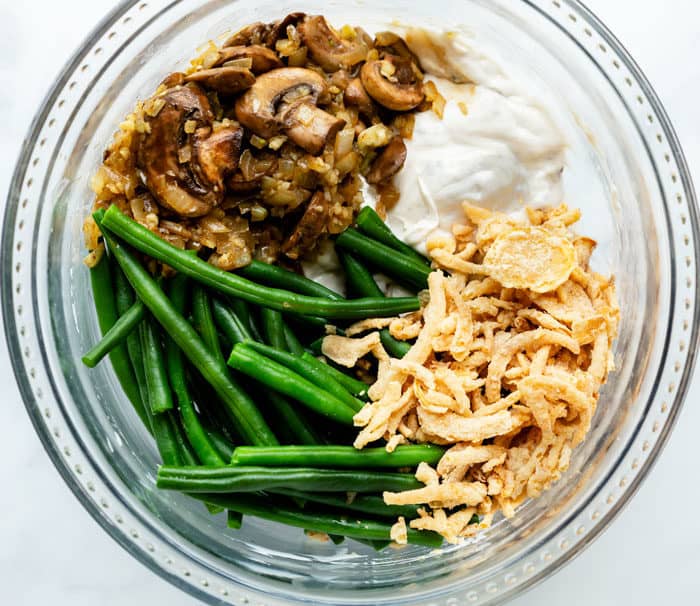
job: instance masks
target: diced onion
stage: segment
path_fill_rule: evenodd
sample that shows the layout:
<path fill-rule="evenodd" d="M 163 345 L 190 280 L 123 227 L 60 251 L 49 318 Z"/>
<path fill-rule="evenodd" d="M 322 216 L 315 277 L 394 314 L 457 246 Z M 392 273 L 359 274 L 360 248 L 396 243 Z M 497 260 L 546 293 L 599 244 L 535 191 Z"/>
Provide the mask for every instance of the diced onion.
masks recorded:
<path fill-rule="evenodd" d="M 337 133 L 335 141 L 334 152 L 336 161 L 337 160 L 344 157 L 352 151 L 355 134 L 353 128 L 345 128 Z"/>

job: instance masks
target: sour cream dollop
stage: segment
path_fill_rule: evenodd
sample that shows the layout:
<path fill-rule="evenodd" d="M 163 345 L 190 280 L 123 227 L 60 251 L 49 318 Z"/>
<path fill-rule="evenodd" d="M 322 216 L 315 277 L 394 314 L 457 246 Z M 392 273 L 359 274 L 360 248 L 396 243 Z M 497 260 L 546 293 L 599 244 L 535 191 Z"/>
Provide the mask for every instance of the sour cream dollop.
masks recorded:
<path fill-rule="evenodd" d="M 407 157 L 404 167 L 394 179 L 400 193 L 400 200 L 388 214 L 387 222 L 399 237 L 419 250 L 425 250 L 425 242 L 430 236 L 443 232 L 449 233 L 453 223 L 465 221 L 461 203 L 466 200 L 484 207 L 505 212 L 518 212 L 525 204 L 537 206 L 560 203 L 563 197 L 561 174 L 564 166 L 565 139 L 545 106 L 500 66 L 496 61 L 479 50 L 468 32 L 443 32 L 409 28 L 405 33 L 405 39 L 446 102 L 442 119 L 431 111 L 417 114 L 412 138 L 406 141 Z"/>

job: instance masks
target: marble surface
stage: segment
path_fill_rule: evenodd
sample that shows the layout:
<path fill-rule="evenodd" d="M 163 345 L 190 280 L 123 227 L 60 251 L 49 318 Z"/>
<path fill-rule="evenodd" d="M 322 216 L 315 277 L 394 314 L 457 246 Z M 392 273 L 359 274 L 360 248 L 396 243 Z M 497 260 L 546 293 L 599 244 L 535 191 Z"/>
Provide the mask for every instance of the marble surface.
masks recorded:
<path fill-rule="evenodd" d="M 0 605 L 46 604 L 80 606 L 139 606 L 148 604 L 193 605 L 198 602 L 155 576 L 114 543 L 83 510 L 55 471 L 33 431 L 15 385 L 3 338 L 0 347 L 0 405 L 3 421 L 0 425 L 0 512 Z M 697 429 L 700 425 L 700 380 L 697 375 L 670 443 L 640 491 L 607 532 L 570 565 L 538 587 L 511 603 L 516 606 L 565 603 L 570 606 L 635 604 L 641 606 L 663 603 L 697 604 L 700 585 L 700 518 L 695 509 L 700 490 L 697 479 Z M 78 43 L 113 4 L 113 0 L 43 0 L 30 4 L 0 0 L 0 74 L 3 135 L 0 139 L 0 182 L 3 193 L 0 203 L 2 208 L 13 165 L 27 128 L 47 88 Z M 696 59 L 700 46 L 699 9 L 694 0 L 669 0 L 658 2 L 588 0 L 588 4 L 615 32 L 648 75 L 670 114 L 697 180 L 700 184 L 700 113 L 697 108 L 700 94 L 700 64 Z"/>

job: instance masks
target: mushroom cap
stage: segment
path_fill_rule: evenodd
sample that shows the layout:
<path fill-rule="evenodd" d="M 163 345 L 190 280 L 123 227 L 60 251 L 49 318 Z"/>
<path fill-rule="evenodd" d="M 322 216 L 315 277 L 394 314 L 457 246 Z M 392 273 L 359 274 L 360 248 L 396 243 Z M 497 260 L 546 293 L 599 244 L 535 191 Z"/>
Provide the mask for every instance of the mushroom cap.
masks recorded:
<path fill-rule="evenodd" d="M 355 78 L 350 81 L 344 91 L 344 101 L 346 105 L 354 106 L 358 108 L 360 114 L 366 117 L 372 117 L 375 113 L 375 108 L 372 100 L 365 89 L 360 78 Z"/>
<path fill-rule="evenodd" d="M 382 58 L 384 55 L 392 55 L 412 60 L 420 69 L 420 63 L 418 58 L 410 49 L 404 39 L 394 32 L 386 31 L 376 33 L 373 43 Z"/>
<path fill-rule="evenodd" d="M 257 75 L 274 69 L 283 67 L 284 65 L 275 52 L 264 46 L 258 45 L 242 46 L 240 45 L 223 48 L 219 51 L 219 58 L 213 67 L 217 67 L 229 61 L 237 59 L 251 59 L 252 64 L 249 69 L 252 73 Z"/>
<path fill-rule="evenodd" d="M 284 114 L 284 130 L 289 139 L 305 150 L 313 155 L 319 155 L 323 150 L 325 146 L 345 125 L 345 120 L 338 118 L 319 108 L 310 102 L 300 102 L 292 105 Z"/>
<path fill-rule="evenodd" d="M 223 94 L 230 95 L 239 93 L 249 88 L 255 81 L 255 77 L 250 69 L 230 66 L 232 67 L 219 67 L 197 71 L 190 74 L 185 78 L 185 82 L 195 82 L 199 83 L 206 88 L 211 89 Z"/>
<path fill-rule="evenodd" d="M 422 84 L 417 78 L 415 65 L 408 59 L 389 55 L 381 59 L 365 63 L 362 67 L 360 73 L 362 82 L 367 92 L 373 99 L 386 108 L 396 111 L 408 111 L 418 106 L 424 100 L 424 93 Z M 390 78 L 385 76 L 383 72 L 392 74 Z"/>
<path fill-rule="evenodd" d="M 186 75 L 181 72 L 173 72 L 166 76 L 161 82 L 159 86 L 162 86 L 169 89 L 178 86 L 185 84 Z"/>
<path fill-rule="evenodd" d="M 281 19 L 271 23 L 256 22 L 241 29 L 236 32 L 226 40 L 222 46 L 225 47 L 245 45 L 263 45 L 270 48 L 274 48 L 276 42 L 286 31 L 287 26 L 295 23 L 304 18 L 305 14 L 301 12 L 294 12 Z"/>
<path fill-rule="evenodd" d="M 242 137 L 241 127 L 235 126 L 222 128 L 211 134 L 211 124 L 214 118 L 207 96 L 196 84 L 167 89 L 159 98 L 165 103 L 157 114 L 145 117 L 151 129 L 140 138 L 136 161 L 146 186 L 159 204 L 182 216 L 195 217 L 206 214 L 223 199 L 223 176 L 237 161 Z M 192 129 L 185 127 L 186 122 L 195 122 Z"/>
<path fill-rule="evenodd" d="M 232 46 L 236 46 L 254 44 L 260 44 L 268 26 L 262 22 L 254 22 L 238 30 L 233 34 L 223 43 L 222 48 Z"/>
<path fill-rule="evenodd" d="M 278 40 L 287 36 L 287 29 L 289 25 L 296 25 L 306 17 L 306 14 L 302 12 L 294 12 L 268 25 L 268 30 L 265 37 L 265 44 L 271 48 L 275 48 L 276 43 Z"/>
<path fill-rule="evenodd" d="M 396 136 L 391 140 L 378 157 L 374 160 L 366 177 L 368 183 L 375 185 L 386 181 L 395 175 L 403 166 L 405 162 L 407 154 L 407 150 L 404 141 L 400 136 Z"/>
<path fill-rule="evenodd" d="M 321 235 L 325 232 L 330 214 L 330 205 L 323 191 L 316 191 L 308 203 L 302 216 L 291 233 L 282 245 L 282 249 L 289 258 L 296 260 L 302 255 L 315 247 Z"/>
<path fill-rule="evenodd" d="M 330 27 L 322 15 L 307 16 L 299 26 L 299 32 L 305 45 L 306 45 L 313 60 L 329 73 L 342 69 L 349 69 L 365 60 L 369 49 L 363 39 L 359 36 L 353 41 L 343 39 Z"/>
<path fill-rule="evenodd" d="M 200 182 L 210 184 L 215 192 L 224 190 L 224 178 L 238 168 L 238 162 L 243 139 L 243 128 L 236 124 L 216 128 L 213 132 L 208 128 L 202 128 L 195 131 L 194 154 L 195 160 L 192 164 L 192 169 L 197 175 Z"/>
<path fill-rule="evenodd" d="M 283 113 L 295 99 L 303 99 L 314 104 L 320 99 L 324 100 L 327 96 L 327 86 L 323 77 L 315 71 L 303 68 L 287 67 L 269 71 L 259 76 L 254 84 L 242 95 L 237 100 L 235 106 L 235 114 L 238 121 L 257 135 L 267 138 L 276 135 L 284 126 Z"/>

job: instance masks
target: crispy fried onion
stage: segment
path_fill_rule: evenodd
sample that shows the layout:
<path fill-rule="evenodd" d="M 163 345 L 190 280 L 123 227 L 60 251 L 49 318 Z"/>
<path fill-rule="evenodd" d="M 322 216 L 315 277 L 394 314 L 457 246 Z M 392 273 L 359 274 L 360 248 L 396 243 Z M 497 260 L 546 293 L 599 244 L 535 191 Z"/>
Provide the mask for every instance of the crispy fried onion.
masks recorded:
<path fill-rule="evenodd" d="M 550 209 L 528 209 L 529 223 L 465 204 L 466 224 L 453 226 L 453 237 L 435 239 L 427 244 L 435 271 L 429 275 L 429 301 L 422 311 L 391 320 L 365 320 L 349 330 L 350 336 L 365 333 L 361 338 L 327 336 L 322 353 L 339 364 L 350 367 L 370 353 L 379 361 L 377 379 L 369 390 L 370 401 L 353 419 L 360 429 L 354 444 L 358 449 L 383 438 L 389 450 L 406 441 L 451 445 L 435 468 L 422 463 L 415 475 L 426 487 L 403 492 L 383 494 L 386 504 L 420 504 L 419 517 L 407 522 L 411 528 L 437 531 L 454 543 L 487 526 L 496 511 L 512 517 L 518 504 L 541 493 L 567 469 L 573 449 L 585 438 L 595 412 L 599 391 L 613 367 L 611 345 L 616 336 L 619 316 L 613 281 L 589 270 L 588 262 L 595 245 L 591 239 L 575 236 L 568 230 L 580 214 L 564 205 Z M 378 330 L 387 326 L 394 337 L 417 340 L 402 360 L 390 358 L 382 348 Z M 403 541 L 405 522 L 397 522 L 391 535 L 397 543 Z"/>

